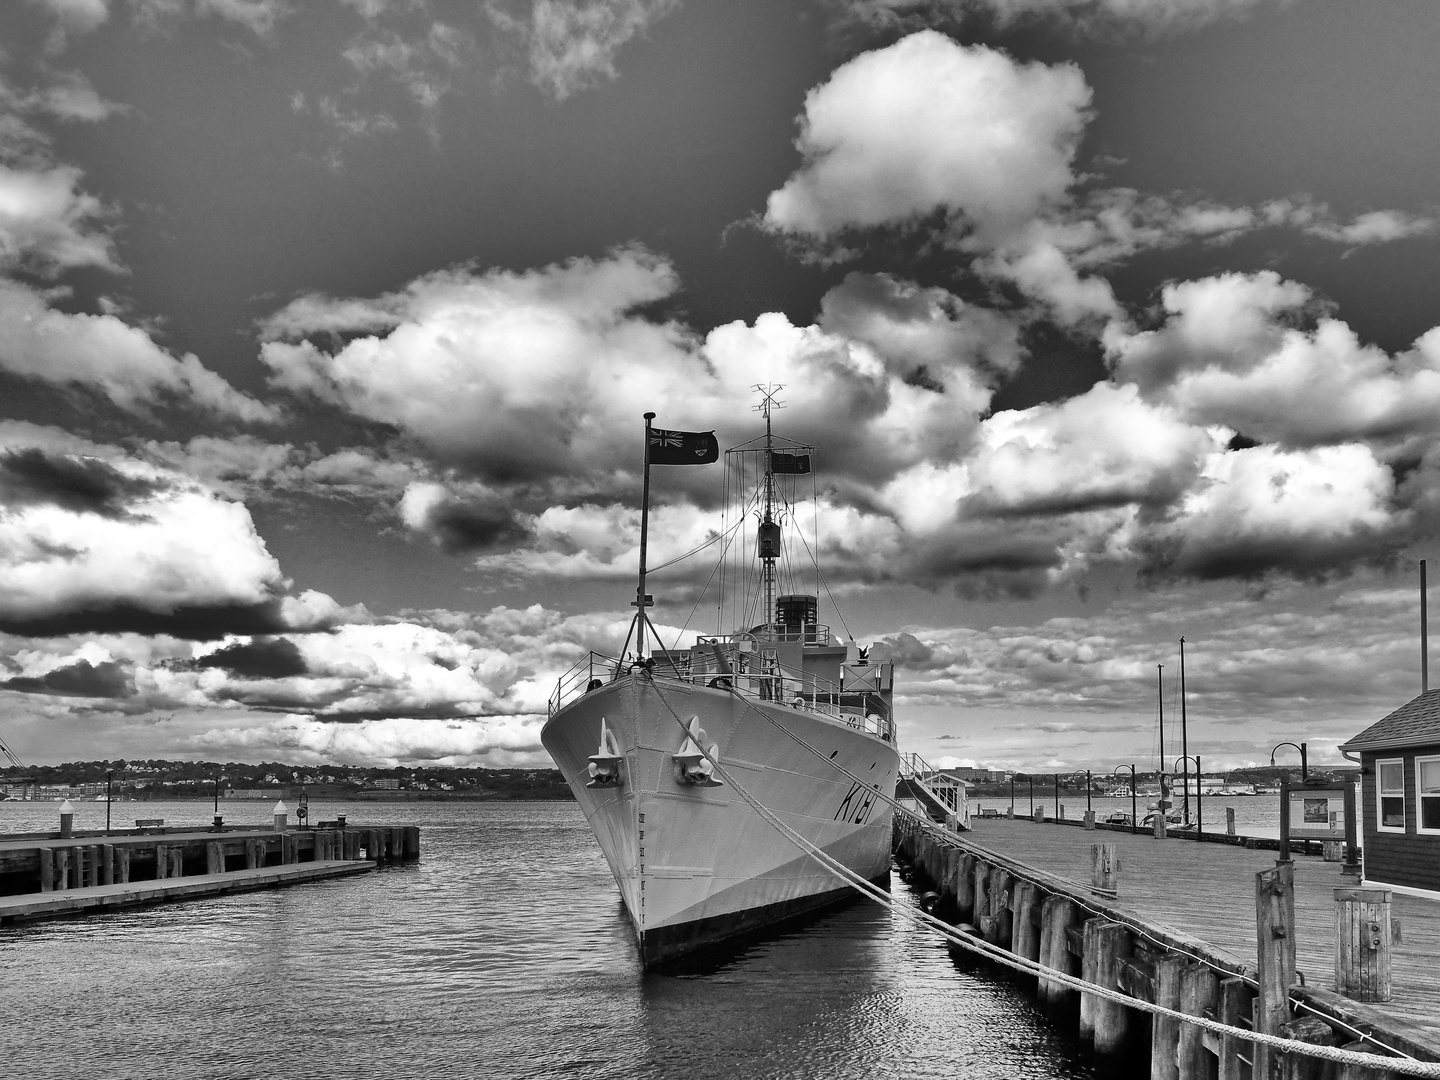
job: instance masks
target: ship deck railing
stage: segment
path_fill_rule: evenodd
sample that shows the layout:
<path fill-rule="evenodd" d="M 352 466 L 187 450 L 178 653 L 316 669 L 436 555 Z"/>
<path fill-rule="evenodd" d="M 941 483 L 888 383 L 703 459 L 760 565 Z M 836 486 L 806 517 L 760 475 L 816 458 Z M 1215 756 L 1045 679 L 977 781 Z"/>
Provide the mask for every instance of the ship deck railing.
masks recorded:
<path fill-rule="evenodd" d="M 865 691 L 849 689 L 811 673 L 795 672 L 771 661 L 772 671 L 726 671 L 705 663 L 692 664 L 690 656 L 660 655 L 643 662 L 657 682 L 676 681 L 687 685 L 702 684 L 727 687 L 746 699 L 789 707 L 826 717 L 889 741 L 894 741 L 894 724 L 882 699 Z M 642 662 L 627 660 L 592 651 L 559 677 L 548 703 L 549 716 L 585 694 L 621 678 Z"/>

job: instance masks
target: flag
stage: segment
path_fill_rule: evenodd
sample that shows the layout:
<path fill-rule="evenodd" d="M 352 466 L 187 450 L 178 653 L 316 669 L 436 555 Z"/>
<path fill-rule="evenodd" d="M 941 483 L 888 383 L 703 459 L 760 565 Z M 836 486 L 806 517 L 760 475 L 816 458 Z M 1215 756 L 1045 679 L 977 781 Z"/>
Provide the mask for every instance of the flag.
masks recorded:
<path fill-rule="evenodd" d="M 718 441 L 714 432 L 690 432 L 651 428 L 649 434 L 649 463 L 653 465 L 697 465 L 717 462 L 719 454 Z"/>
<path fill-rule="evenodd" d="M 776 474 L 809 474 L 811 470 L 811 455 L 775 451 L 771 453 L 771 473 Z"/>

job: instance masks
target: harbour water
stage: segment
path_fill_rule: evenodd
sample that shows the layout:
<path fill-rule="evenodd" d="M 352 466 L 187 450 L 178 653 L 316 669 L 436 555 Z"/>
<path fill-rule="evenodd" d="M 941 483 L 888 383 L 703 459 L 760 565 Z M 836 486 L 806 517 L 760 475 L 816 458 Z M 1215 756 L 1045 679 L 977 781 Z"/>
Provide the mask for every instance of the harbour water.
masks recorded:
<path fill-rule="evenodd" d="M 740 1078 L 1089 1077 L 1073 1043 L 1050 1027 L 1021 989 L 992 968 L 957 968 L 941 941 L 868 902 L 859 902 L 802 929 L 755 945 L 707 970 L 667 975 L 642 973 L 613 881 L 574 803 L 384 803 L 310 806 L 316 820 L 343 810 L 351 822 L 421 825 L 421 862 L 314 885 L 65 921 L 1 928 L 0 1030 L 7 1032 L 6 1074 L 29 1078 L 169 1078 L 433 1077 Z M 112 803 L 116 825 L 144 815 L 176 824 L 209 822 L 210 803 Z M 0 803 L 0 832 L 53 826 L 55 803 Z M 267 822 L 271 803 L 222 803 L 227 822 Z M 77 804 L 76 827 L 104 825 L 105 804 Z M 910 890 L 895 880 L 895 897 L 911 904 Z"/>

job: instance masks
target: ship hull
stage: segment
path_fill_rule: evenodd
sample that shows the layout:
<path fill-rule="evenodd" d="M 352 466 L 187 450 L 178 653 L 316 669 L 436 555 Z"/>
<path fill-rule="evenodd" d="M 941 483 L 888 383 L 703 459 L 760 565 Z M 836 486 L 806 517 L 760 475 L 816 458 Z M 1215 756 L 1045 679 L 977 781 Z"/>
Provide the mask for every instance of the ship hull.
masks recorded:
<path fill-rule="evenodd" d="M 741 788 L 786 825 L 859 876 L 874 882 L 886 879 L 889 869 L 893 793 L 899 757 L 892 743 L 822 715 L 699 685 L 633 673 L 593 690 L 557 711 L 542 730 L 542 741 L 571 786 L 617 883 L 646 966 L 677 959 L 824 908 L 850 895 L 848 886 L 757 812 L 739 793 Z M 730 782 L 716 787 L 685 783 L 676 760 L 692 717 L 697 720 Z M 602 720 L 621 753 L 617 783 L 590 787 L 589 758 L 599 749 Z"/>

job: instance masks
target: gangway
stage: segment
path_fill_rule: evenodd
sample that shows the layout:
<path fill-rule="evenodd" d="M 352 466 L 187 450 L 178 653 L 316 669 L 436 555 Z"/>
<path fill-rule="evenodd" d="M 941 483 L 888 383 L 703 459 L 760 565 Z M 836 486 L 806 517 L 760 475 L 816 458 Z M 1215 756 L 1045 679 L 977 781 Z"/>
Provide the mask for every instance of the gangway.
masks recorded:
<path fill-rule="evenodd" d="M 958 829 L 967 830 L 971 827 L 968 803 L 968 783 L 932 766 L 919 755 L 912 753 L 901 755 L 898 795 L 903 796 L 907 794 L 918 801 L 933 819 L 946 823 L 953 814 Z"/>

